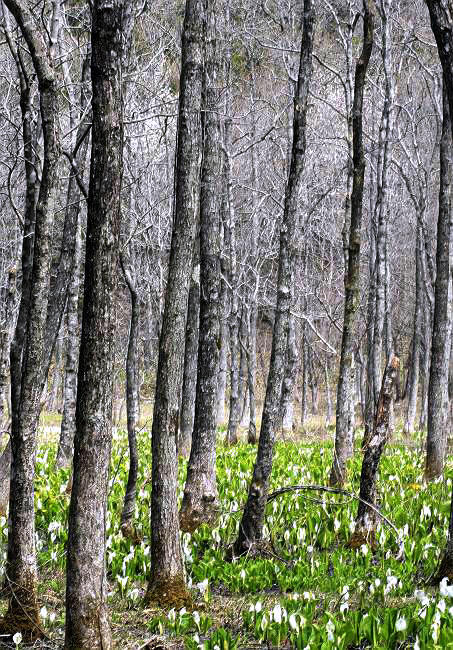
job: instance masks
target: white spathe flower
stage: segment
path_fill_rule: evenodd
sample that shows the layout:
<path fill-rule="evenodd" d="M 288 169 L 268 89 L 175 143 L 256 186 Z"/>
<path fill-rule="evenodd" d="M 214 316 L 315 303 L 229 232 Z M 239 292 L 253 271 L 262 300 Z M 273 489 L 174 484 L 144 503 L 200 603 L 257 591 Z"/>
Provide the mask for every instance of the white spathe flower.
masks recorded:
<path fill-rule="evenodd" d="M 335 518 L 334 523 L 334 531 L 337 532 L 340 528 L 341 524 L 339 520 Z"/>
<path fill-rule="evenodd" d="M 340 606 L 340 612 L 343 613 L 349 609 L 349 604 L 346 600 L 346 602 L 343 602 Z"/>
<path fill-rule="evenodd" d="M 294 613 L 292 613 L 289 617 L 288 621 L 291 628 L 297 632 L 299 631 L 299 625 L 297 621 L 296 617 Z"/>
<path fill-rule="evenodd" d="M 262 607 L 262 603 L 259 601 L 258 600 L 255 604 L 254 608 L 256 613 L 259 613 L 261 611 Z"/>
<path fill-rule="evenodd" d="M 440 586 L 440 592 L 441 596 L 446 597 L 453 598 L 453 585 L 449 585 L 448 582 L 448 578 L 444 577 L 441 582 L 440 582 L 439 588 Z"/>
<path fill-rule="evenodd" d="M 201 594 L 203 595 L 206 591 L 208 587 L 208 580 L 207 578 L 202 581 L 198 583 L 196 585 Z"/>
<path fill-rule="evenodd" d="M 333 642 L 334 640 L 335 625 L 331 619 L 330 618 L 326 626 L 327 633 L 328 637 L 328 641 Z"/>
<path fill-rule="evenodd" d="M 22 641 L 22 634 L 19 632 L 18 632 L 13 635 L 13 641 L 17 647 Z"/>
<path fill-rule="evenodd" d="M 193 619 L 196 625 L 199 626 L 200 622 L 200 616 L 199 612 L 195 610 L 192 614 Z"/>
<path fill-rule="evenodd" d="M 282 611 L 281 607 L 279 603 L 277 603 L 274 608 L 272 614 L 273 614 L 273 618 L 276 623 L 281 623 L 282 617 Z"/>
<path fill-rule="evenodd" d="M 444 613 L 446 608 L 446 604 L 444 599 L 441 599 L 437 604 L 437 610 L 438 608 L 440 612 Z"/>
<path fill-rule="evenodd" d="M 46 620 L 48 615 L 47 609 L 44 605 L 40 610 L 40 616 L 44 621 Z"/>
<path fill-rule="evenodd" d="M 406 619 L 403 617 L 398 617 L 395 624 L 395 629 L 398 631 L 403 631 L 406 629 L 407 625 Z"/>
<path fill-rule="evenodd" d="M 55 612 L 51 612 L 49 615 L 49 621 L 50 623 L 54 623 L 54 622 L 56 618 L 56 614 Z"/>
<path fill-rule="evenodd" d="M 418 636 L 417 634 L 416 639 L 414 645 L 414 646 L 413 650 L 420 650 L 420 646 Z"/>
<path fill-rule="evenodd" d="M 360 548 L 361 551 L 364 556 L 367 556 L 368 554 L 368 550 L 369 550 L 367 545 L 366 544 L 362 544 Z"/>

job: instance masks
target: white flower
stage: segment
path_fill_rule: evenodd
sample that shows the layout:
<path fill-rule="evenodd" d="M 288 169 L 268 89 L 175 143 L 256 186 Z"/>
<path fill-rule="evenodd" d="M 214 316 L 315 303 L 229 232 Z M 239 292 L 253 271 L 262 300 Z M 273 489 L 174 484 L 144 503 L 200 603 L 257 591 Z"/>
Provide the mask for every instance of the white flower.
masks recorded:
<path fill-rule="evenodd" d="M 292 613 L 289 617 L 289 624 L 291 628 L 292 629 L 298 632 L 299 630 L 299 626 L 296 617 L 294 613 Z"/>
<path fill-rule="evenodd" d="M 205 593 L 208 587 L 208 579 L 206 579 L 201 582 L 197 583 L 197 585 L 196 585 L 202 595 Z"/>
<path fill-rule="evenodd" d="M 437 603 L 437 607 L 441 613 L 445 612 L 446 606 L 445 601 L 446 600 L 442 599 Z"/>
<path fill-rule="evenodd" d="M 335 518 L 334 523 L 334 531 L 337 532 L 340 528 L 341 524 L 339 520 Z"/>
<path fill-rule="evenodd" d="M 366 556 L 368 553 L 368 546 L 366 544 L 362 544 L 360 548 L 361 551 L 364 556 Z"/>
<path fill-rule="evenodd" d="M 309 554 L 313 553 L 313 547 L 312 545 L 308 545 L 307 548 L 307 553 L 309 553 Z"/>
<path fill-rule="evenodd" d="M 49 622 L 52 623 L 54 622 L 56 618 L 56 614 L 55 612 L 51 612 L 49 615 Z"/>
<path fill-rule="evenodd" d="M 240 578 L 243 580 L 245 580 L 246 574 L 244 569 L 242 569 L 240 573 Z"/>
<path fill-rule="evenodd" d="M 277 623 L 281 623 L 282 617 L 282 612 L 281 607 L 279 603 L 277 603 L 274 608 L 273 611 L 273 617 L 275 622 Z"/>
<path fill-rule="evenodd" d="M 326 626 L 326 628 L 328 636 L 328 640 L 331 642 L 335 641 L 334 640 L 334 636 L 335 626 L 332 620 L 330 618 Z"/>
<path fill-rule="evenodd" d="M 414 646 L 413 650 L 420 650 L 420 646 L 418 636 L 417 634 L 416 639 L 414 645 Z"/>
<path fill-rule="evenodd" d="M 446 597 L 453 598 L 453 585 L 448 585 L 448 580 L 445 576 L 445 578 L 443 578 L 439 585 L 440 589 L 440 594 L 444 597 Z"/>
<path fill-rule="evenodd" d="M 13 641 L 17 647 L 22 641 L 22 635 L 20 632 L 16 632 L 13 637 Z"/>
<path fill-rule="evenodd" d="M 407 625 L 406 620 L 404 617 L 398 617 L 395 624 L 395 629 L 398 631 L 402 631 L 406 629 Z"/>
<path fill-rule="evenodd" d="M 381 580 L 378 578 L 376 578 L 375 581 L 375 586 L 378 587 L 381 585 Z"/>
<path fill-rule="evenodd" d="M 192 616 L 194 621 L 197 626 L 198 627 L 200 623 L 200 617 L 199 612 L 195 610 L 194 612 L 193 610 Z"/>
<path fill-rule="evenodd" d="M 340 606 L 340 612 L 343 613 L 349 609 L 349 604 L 346 600 L 346 602 L 343 602 Z"/>
<path fill-rule="evenodd" d="M 262 607 L 262 603 L 259 601 L 257 601 L 254 608 L 256 613 L 259 613 L 261 611 Z"/>
<path fill-rule="evenodd" d="M 40 615 L 43 620 L 46 620 L 48 615 L 47 609 L 44 605 L 40 610 Z"/>
<path fill-rule="evenodd" d="M 182 617 L 186 612 L 187 611 L 185 607 L 184 607 L 179 610 L 179 616 Z"/>

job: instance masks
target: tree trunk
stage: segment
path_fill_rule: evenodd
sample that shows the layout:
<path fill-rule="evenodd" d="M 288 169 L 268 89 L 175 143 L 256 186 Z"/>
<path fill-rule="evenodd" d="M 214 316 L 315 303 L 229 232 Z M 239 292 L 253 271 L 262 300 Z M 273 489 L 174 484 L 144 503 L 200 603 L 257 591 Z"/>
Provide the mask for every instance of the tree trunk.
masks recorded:
<path fill-rule="evenodd" d="M 303 363 L 302 382 L 301 407 L 301 427 L 303 428 L 306 422 L 308 413 L 308 388 L 309 366 L 309 356 L 308 339 L 306 331 L 306 323 L 303 324 L 302 347 L 302 359 Z"/>
<path fill-rule="evenodd" d="M 66 618 L 65 650 L 109 650 L 113 647 L 107 608 L 107 585 L 105 561 L 105 544 L 107 495 L 112 429 L 113 372 L 116 319 L 114 309 L 114 298 L 117 286 L 120 224 L 123 139 L 122 92 L 122 37 L 124 30 L 124 0 L 106 3 L 102 0 L 95 0 L 93 4 L 91 37 L 92 51 L 91 73 L 93 94 L 92 103 L 92 143 L 87 223 L 84 298 L 79 364 L 74 449 L 73 482 L 69 512 L 69 525 L 67 561 Z"/>
<path fill-rule="evenodd" d="M 217 83 L 219 60 L 216 19 L 219 5 L 216 0 L 205 0 L 206 38 L 205 61 L 203 80 L 203 150 L 200 193 L 200 323 L 194 429 L 186 482 L 180 515 L 181 530 L 192 532 L 202 523 L 214 524 L 218 514 L 216 475 L 216 439 L 217 393 L 220 323 L 220 216 L 219 201 L 220 135 L 219 94 Z"/>
<path fill-rule="evenodd" d="M 283 432 L 292 432 L 293 426 L 293 420 L 294 410 L 293 406 L 295 381 L 297 376 L 297 369 L 299 358 L 296 340 L 296 329 L 294 316 L 290 315 L 288 327 L 288 332 L 286 368 L 282 386 L 281 407 L 282 426 Z"/>
<path fill-rule="evenodd" d="M 126 399 L 129 454 L 129 465 L 128 478 L 121 517 L 121 530 L 124 536 L 137 542 L 137 535 L 133 525 L 136 499 L 138 467 L 138 456 L 136 434 L 139 418 L 139 378 L 138 351 L 140 324 L 139 320 L 140 314 L 140 302 L 135 280 L 124 258 L 122 264 L 124 276 L 128 287 L 131 303 L 131 312 L 126 367 Z"/>
<path fill-rule="evenodd" d="M 187 319 L 185 335 L 185 343 L 184 366 L 181 406 L 180 429 L 178 443 L 178 453 L 185 457 L 189 457 L 191 446 L 195 407 L 197 372 L 197 363 L 199 328 L 200 290 L 200 268 L 198 262 L 193 270 L 189 293 Z"/>
<path fill-rule="evenodd" d="M 404 427 L 404 433 L 410 436 L 414 431 L 417 405 L 417 398 L 419 385 L 420 363 L 420 346 L 423 311 L 423 295 L 421 262 L 420 258 L 423 253 L 422 248 L 422 231 L 420 223 L 421 216 L 417 214 L 416 262 L 415 276 L 416 282 L 415 305 L 411 353 L 411 365 L 409 373 L 410 380 L 407 392 L 408 396 L 407 412 Z"/>
<path fill-rule="evenodd" d="M 377 507 L 376 488 L 376 478 L 381 456 L 388 439 L 389 431 L 389 420 L 390 406 L 393 399 L 393 391 L 396 375 L 399 371 L 399 359 L 394 355 L 390 360 L 383 377 L 382 385 L 375 416 L 373 432 L 365 451 L 362 466 L 360 484 L 360 497 L 355 530 L 348 545 L 354 548 L 358 547 L 363 543 L 369 542 L 374 545 L 375 543 L 374 535 L 378 519 L 376 511 L 367 504 Z"/>
<path fill-rule="evenodd" d="M 44 145 L 44 159 L 35 219 L 33 249 L 25 247 L 22 258 L 26 265 L 33 264 L 28 287 L 24 279 L 31 267 L 23 268 L 24 303 L 21 307 L 11 352 L 12 421 L 11 444 L 12 452 L 7 561 L 6 570 L 9 601 L 7 612 L 0 625 L 1 634 L 13 634 L 20 630 L 24 638 L 32 640 L 42 635 L 39 625 L 39 611 L 37 597 L 37 576 L 34 517 L 34 487 L 35 457 L 37 446 L 37 427 L 43 383 L 43 368 L 45 363 L 46 321 L 49 293 L 49 281 L 52 257 L 51 246 L 54 192 L 58 183 L 57 171 L 60 149 L 59 139 L 57 86 L 52 57 L 42 32 L 36 26 L 33 14 L 23 0 L 5 0 L 5 4 L 16 20 L 29 49 L 38 80 Z M 56 2 L 56 13 L 60 6 Z"/>
<path fill-rule="evenodd" d="M 60 468 L 69 466 L 72 462 L 73 446 L 76 429 L 75 413 L 76 407 L 78 358 L 80 338 L 79 315 L 79 298 L 82 270 L 82 227 L 79 219 L 77 232 L 73 274 L 70 285 L 66 311 L 67 335 L 63 397 L 63 413 L 59 443 L 56 461 L 56 466 Z"/>
<path fill-rule="evenodd" d="M 351 200 L 351 222 L 349 232 L 349 243 L 347 275 L 345 281 L 345 293 L 344 316 L 339 378 L 337 388 L 336 419 L 336 428 L 334 457 L 330 477 L 330 484 L 334 486 L 343 484 L 346 478 L 346 463 L 353 450 L 352 398 L 353 382 L 355 331 L 360 295 L 360 255 L 363 191 L 365 168 L 365 160 L 363 144 L 363 100 L 366 74 L 373 46 L 374 17 L 369 0 L 364 0 L 364 35 L 362 52 L 356 66 L 354 90 L 353 123 L 353 184 Z"/>
<path fill-rule="evenodd" d="M 425 479 L 430 480 L 442 475 L 445 457 L 448 409 L 448 377 L 451 343 L 452 319 L 451 309 L 452 291 L 451 283 L 452 227 L 451 194 L 452 168 L 451 158 L 452 142 L 452 133 L 445 80 L 443 86 L 443 118 L 440 154 L 440 175 L 439 208 L 437 231 L 437 239 L 435 299 L 431 352 L 431 360 L 428 395 L 427 436 L 427 449 L 425 469 Z"/>
<path fill-rule="evenodd" d="M 225 408 L 225 399 L 227 379 L 227 360 L 228 342 L 227 311 L 227 289 L 225 281 L 221 277 L 220 311 L 220 331 L 219 338 L 220 348 L 217 393 L 217 425 L 223 425 L 226 419 Z M 221 224 L 219 237 L 222 232 L 223 228 Z"/>
<path fill-rule="evenodd" d="M 252 480 L 249 489 L 247 501 L 240 525 L 238 537 L 234 546 L 235 554 L 240 555 L 248 552 L 261 537 L 263 520 L 271 471 L 276 430 L 279 422 L 282 385 L 284 377 L 294 273 L 295 249 L 295 235 L 298 224 L 298 201 L 305 161 L 306 141 L 306 127 L 309 91 L 312 69 L 314 10 L 312 0 L 304 0 L 303 30 L 298 81 L 294 101 L 293 137 L 290 168 L 286 190 L 283 218 L 280 229 L 280 245 L 277 287 L 277 302 L 273 330 L 271 355 L 258 449 Z"/>
<path fill-rule="evenodd" d="M 63 360 L 64 339 L 63 330 L 56 341 L 54 353 L 55 363 L 52 375 L 50 394 L 47 401 L 47 410 L 51 412 L 59 412 L 61 403 L 60 394 L 63 370 L 62 366 Z"/>
<path fill-rule="evenodd" d="M 176 460 L 176 443 L 180 389 L 183 369 L 184 343 L 190 276 L 187 260 L 192 258 L 197 218 L 197 200 L 200 171 L 201 131 L 200 115 L 201 109 L 203 55 L 204 39 L 204 5 L 202 0 L 187 0 L 182 38 L 182 57 L 180 81 L 178 132 L 175 174 L 175 194 L 173 228 L 165 305 L 159 347 L 159 358 L 157 374 L 152 433 L 151 569 L 151 574 L 146 597 L 148 602 L 156 602 L 165 607 L 179 607 L 190 599 L 185 583 L 184 568 L 180 544 L 177 495 L 178 467 Z"/>
<path fill-rule="evenodd" d="M 8 380 L 10 341 L 13 318 L 14 318 L 14 299 L 16 288 L 16 268 L 11 268 L 8 273 L 8 281 L 3 302 L 4 303 L 3 324 L 0 334 L 0 427 L 3 427 L 4 417 L 4 408 L 7 390 Z"/>

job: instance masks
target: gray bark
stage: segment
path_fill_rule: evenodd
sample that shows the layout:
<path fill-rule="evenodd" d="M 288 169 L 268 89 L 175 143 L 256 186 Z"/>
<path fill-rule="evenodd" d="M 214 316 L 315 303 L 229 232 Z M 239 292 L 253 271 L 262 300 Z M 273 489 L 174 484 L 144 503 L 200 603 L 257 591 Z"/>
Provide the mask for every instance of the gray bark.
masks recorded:
<path fill-rule="evenodd" d="M 190 453 L 194 421 L 195 407 L 197 372 L 197 363 L 199 328 L 200 290 L 200 269 L 198 261 L 193 270 L 189 292 L 187 320 L 186 324 L 184 366 L 181 406 L 180 427 L 178 443 L 178 453 L 187 458 Z"/>
<path fill-rule="evenodd" d="M 84 297 L 76 411 L 76 433 L 74 444 L 73 480 L 69 513 L 69 527 L 67 557 L 66 617 L 65 650 L 109 650 L 113 647 L 106 601 L 107 593 L 105 558 L 105 540 L 108 478 L 111 447 L 115 324 L 114 297 L 117 285 L 120 225 L 123 139 L 122 94 L 122 44 L 124 0 L 95 0 L 93 4 L 91 39 L 92 49 L 91 72 L 93 94 L 92 101 L 92 145 L 87 220 Z"/>
<path fill-rule="evenodd" d="M 151 571 L 146 599 L 166 607 L 177 607 L 188 601 L 182 554 L 180 546 L 177 495 L 178 467 L 176 460 L 176 443 L 180 389 L 183 371 L 184 339 L 191 268 L 186 262 L 192 258 L 197 219 L 197 203 L 201 147 L 201 126 L 200 119 L 201 107 L 204 30 L 203 19 L 204 5 L 202 0 L 187 0 L 182 37 L 182 58 L 180 84 L 177 150 L 175 172 L 175 191 L 174 214 L 170 258 L 163 320 L 159 345 L 159 354 L 152 431 Z"/>
<path fill-rule="evenodd" d="M 452 324 L 452 313 L 451 258 L 453 250 L 452 240 L 453 232 L 453 214 L 451 208 L 452 156 L 452 131 L 445 80 L 443 86 L 443 119 L 440 149 L 440 175 L 439 210 L 437 228 L 437 238 L 435 298 L 431 351 L 431 362 L 429 380 L 427 412 L 427 448 L 425 468 L 425 477 L 429 480 L 442 475 L 444 466 L 446 445 L 448 408 L 448 374 L 450 357 Z"/>
<path fill-rule="evenodd" d="M 299 220 L 298 209 L 298 201 L 305 161 L 306 141 L 306 128 L 309 92 L 312 69 L 312 62 L 314 11 L 312 0 L 304 0 L 303 30 L 297 88 L 294 100 L 293 137 L 290 168 L 286 190 L 283 217 L 280 229 L 280 245 L 277 290 L 277 302 L 273 330 L 271 355 L 257 456 L 249 489 L 247 501 L 240 525 L 238 537 L 234 546 L 234 552 L 239 555 L 248 552 L 261 537 L 264 514 L 272 465 L 275 436 L 279 422 L 282 384 L 284 378 L 294 270 L 295 254 L 295 235 Z"/>
<path fill-rule="evenodd" d="M 186 481 L 180 516 L 181 529 L 192 532 L 202 523 L 214 523 L 218 514 L 216 475 L 216 443 L 217 393 L 220 323 L 220 218 L 219 193 L 221 160 L 220 143 L 219 92 L 217 85 L 219 62 L 216 19 L 219 7 L 217 0 L 204 0 L 206 24 L 206 43 L 203 82 L 203 151 L 200 193 L 200 322 L 194 428 Z"/>
<path fill-rule="evenodd" d="M 371 4 L 368 0 L 364 0 L 364 32 L 362 52 L 356 66 L 354 90 L 353 123 L 353 184 L 351 200 L 351 220 L 349 232 L 349 241 L 347 275 L 345 281 L 345 293 L 344 316 L 339 378 L 337 388 L 335 448 L 330 478 L 330 485 L 342 485 L 346 477 L 346 463 L 353 450 L 353 401 L 352 397 L 354 370 L 355 327 L 359 303 L 360 257 L 362 209 L 365 162 L 362 127 L 363 117 L 363 100 L 366 74 L 373 46 L 373 26 L 374 18 Z"/>

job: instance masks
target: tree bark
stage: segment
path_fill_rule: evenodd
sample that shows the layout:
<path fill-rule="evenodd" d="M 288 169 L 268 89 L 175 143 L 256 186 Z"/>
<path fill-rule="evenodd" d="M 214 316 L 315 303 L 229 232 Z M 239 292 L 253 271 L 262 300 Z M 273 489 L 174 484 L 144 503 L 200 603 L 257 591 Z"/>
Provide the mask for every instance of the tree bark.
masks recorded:
<path fill-rule="evenodd" d="M 346 478 L 346 462 L 353 452 L 352 399 L 355 333 L 355 327 L 359 305 L 360 281 L 360 255 L 363 193 L 365 166 L 365 160 L 363 144 L 363 100 L 367 69 L 373 48 L 374 34 L 374 17 L 370 0 L 364 0 L 363 5 L 364 9 L 363 46 L 361 55 L 356 66 L 354 90 L 353 117 L 353 183 L 351 201 L 351 222 L 349 232 L 349 246 L 347 276 L 345 282 L 345 292 L 344 315 L 339 378 L 337 387 L 336 426 L 334 457 L 330 477 L 330 484 L 334 486 L 343 484 Z"/>
<path fill-rule="evenodd" d="M 74 444 L 73 482 L 69 512 L 69 528 L 67 560 L 66 619 L 65 650 L 109 650 L 113 647 L 107 611 L 107 588 L 105 562 L 105 540 L 108 478 L 111 447 L 113 379 L 115 328 L 114 297 L 117 286 L 120 224 L 123 139 L 122 92 L 122 41 L 124 0 L 95 0 L 93 4 L 91 41 L 92 45 L 91 73 L 93 94 L 92 101 L 92 143 L 87 224 L 84 297 L 76 411 L 76 434 Z"/>
<path fill-rule="evenodd" d="M 178 443 L 178 453 L 185 457 L 189 457 L 191 446 L 194 421 L 196 392 L 199 327 L 200 293 L 200 268 L 198 262 L 193 269 L 189 293 L 187 321 L 186 326 L 183 383 L 181 405 L 180 427 Z"/>
<path fill-rule="evenodd" d="M 0 633 L 11 634 L 21 630 L 24 638 L 32 640 L 42 635 L 39 623 L 39 611 L 37 597 L 37 575 L 34 518 L 34 481 L 37 428 L 43 384 L 43 368 L 45 363 L 46 321 L 49 293 L 49 281 L 52 257 L 51 244 L 54 192 L 58 183 L 57 170 L 60 150 L 58 118 L 57 81 L 50 49 L 41 31 L 36 26 L 33 14 L 23 0 L 5 0 L 5 4 L 13 15 L 28 46 L 38 80 L 44 147 L 44 158 L 35 219 L 33 249 L 26 247 L 25 271 L 23 275 L 24 304 L 20 309 L 21 317 L 17 324 L 11 354 L 12 423 L 11 444 L 12 454 L 7 562 L 6 571 L 9 599 L 8 610 L 0 625 Z M 29 273 L 31 258 L 33 263 L 28 288 L 24 278 Z M 60 8 L 56 2 L 56 12 Z"/>
<path fill-rule="evenodd" d="M 425 479 L 430 480 L 442 475 L 444 465 L 446 444 L 448 407 L 448 376 L 450 356 L 452 323 L 451 304 L 452 297 L 451 274 L 452 237 L 453 231 L 452 225 L 451 196 L 452 168 L 451 152 L 453 143 L 445 80 L 443 86 L 443 119 L 440 149 L 440 181 L 437 235 L 435 302 L 431 350 L 431 360 L 428 395 L 427 438 L 427 448 L 425 468 Z"/>
<path fill-rule="evenodd" d="M 305 161 L 306 141 L 306 128 L 309 92 L 312 70 L 314 8 L 312 0 L 304 0 L 303 29 L 298 80 L 294 101 L 293 134 L 291 161 L 286 190 L 283 217 L 280 229 L 280 245 L 277 287 L 277 302 L 273 330 L 271 355 L 257 456 L 245 508 L 240 525 L 238 537 L 234 546 L 234 553 L 240 555 L 248 552 L 260 539 L 271 471 L 276 430 L 279 424 L 282 384 L 284 378 L 294 271 L 295 251 L 295 235 L 299 220 L 298 215 L 298 201 Z"/>
<path fill-rule="evenodd" d="M 186 482 L 180 515 L 181 530 L 192 532 L 202 523 L 214 524 L 218 514 L 218 505 L 216 475 L 216 443 L 217 393 L 220 323 L 220 208 L 218 199 L 219 193 L 220 143 L 219 92 L 217 86 L 217 76 L 219 68 L 219 55 L 216 43 L 217 35 L 216 18 L 219 6 L 217 0 L 204 0 L 206 27 L 205 61 L 203 79 L 203 150 L 200 193 L 200 323 L 194 429 Z"/>
<path fill-rule="evenodd" d="M 14 303 L 14 299 L 16 288 L 16 268 L 11 268 L 8 273 L 8 281 L 3 302 L 4 306 L 4 311 L 2 320 L 3 322 L 2 330 L 0 332 L 0 427 L 3 427 L 4 417 L 4 409 L 8 380 L 10 342 L 13 318 Z"/>
<path fill-rule="evenodd" d="M 197 219 L 197 201 L 200 170 L 201 136 L 201 126 L 200 119 L 201 107 L 204 37 L 203 0 L 186 0 L 186 5 L 182 39 L 182 59 L 180 81 L 178 133 L 175 175 L 175 208 L 165 306 L 160 339 L 152 433 L 151 569 L 151 574 L 146 597 L 148 602 L 157 602 L 164 607 L 179 607 L 190 599 L 185 583 L 184 568 L 180 544 L 177 496 L 178 468 L 176 460 L 176 439 L 178 427 L 178 413 L 183 364 L 184 338 L 191 268 L 186 263 L 192 256 Z"/>
<path fill-rule="evenodd" d="M 362 466 L 360 484 L 360 495 L 355 531 L 349 543 L 350 547 L 357 547 L 366 542 L 375 543 L 374 534 L 377 523 L 377 513 L 368 504 L 377 506 L 376 491 L 376 478 L 381 456 L 388 439 L 390 407 L 393 399 L 393 392 L 396 376 L 399 371 L 399 359 L 394 355 L 390 360 L 383 377 L 382 385 L 376 411 L 373 432 L 365 450 Z"/>

